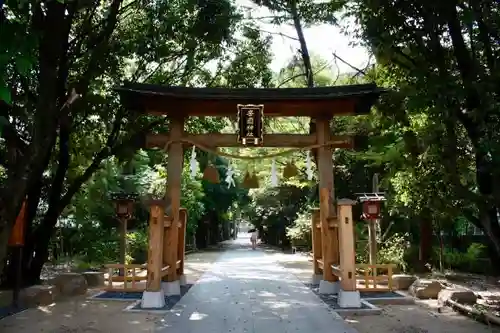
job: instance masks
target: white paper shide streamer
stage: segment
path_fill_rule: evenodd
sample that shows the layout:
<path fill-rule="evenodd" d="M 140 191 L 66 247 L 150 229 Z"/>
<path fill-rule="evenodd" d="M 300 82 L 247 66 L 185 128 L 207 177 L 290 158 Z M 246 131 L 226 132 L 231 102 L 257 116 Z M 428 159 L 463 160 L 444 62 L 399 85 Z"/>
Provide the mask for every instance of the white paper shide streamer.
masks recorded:
<path fill-rule="evenodd" d="M 228 185 L 228 188 L 231 188 L 231 186 L 235 187 L 235 182 L 233 177 L 234 173 L 234 171 L 231 164 L 229 164 L 226 172 L 226 176 L 225 181 Z"/>
<path fill-rule="evenodd" d="M 196 158 L 196 148 L 197 147 L 193 146 L 190 161 L 190 173 L 191 179 L 194 179 L 196 176 L 198 172 L 199 168 L 199 164 Z"/>
<path fill-rule="evenodd" d="M 310 181 L 313 179 L 313 175 L 312 164 L 311 160 L 310 151 L 307 151 L 306 162 L 307 174 L 309 182 Z"/>
<path fill-rule="evenodd" d="M 271 185 L 274 187 L 278 186 L 278 179 L 276 167 L 276 163 L 274 159 L 272 160 L 271 175 Z"/>

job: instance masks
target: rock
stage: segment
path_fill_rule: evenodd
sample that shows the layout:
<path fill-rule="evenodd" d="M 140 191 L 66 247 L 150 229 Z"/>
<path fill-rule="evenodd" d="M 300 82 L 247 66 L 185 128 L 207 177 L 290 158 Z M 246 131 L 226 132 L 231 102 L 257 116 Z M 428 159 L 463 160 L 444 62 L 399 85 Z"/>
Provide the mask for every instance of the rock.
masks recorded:
<path fill-rule="evenodd" d="M 463 282 L 465 282 L 471 280 L 471 277 L 468 275 L 463 274 L 454 272 L 450 272 L 445 274 L 445 278 L 450 281 Z"/>
<path fill-rule="evenodd" d="M 489 294 L 491 295 L 484 295 L 485 294 L 481 295 L 481 297 L 484 301 L 484 305 L 485 304 L 489 306 L 499 307 L 500 305 L 500 295 L 495 295 Z"/>
<path fill-rule="evenodd" d="M 21 290 L 19 295 L 21 303 L 26 306 L 30 307 L 37 306 L 43 306 L 52 304 L 55 300 L 58 294 L 58 290 L 55 286 L 45 285 L 34 285 Z"/>
<path fill-rule="evenodd" d="M 82 273 L 82 274 L 86 280 L 88 288 L 97 287 L 101 287 L 105 285 L 105 279 L 104 272 L 87 271 L 89 272 L 87 272 Z"/>
<path fill-rule="evenodd" d="M 443 288 L 442 284 L 438 281 L 434 280 L 422 279 L 417 279 L 408 289 L 409 293 L 413 296 L 420 299 L 437 299 L 439 293 Z"/>
<path fill-rule="evenodd" d="M 476 303 L 478 297 L 472 291 L 463 289 L 462 290 L 452 289 L 442 289 L 438 295 L 438 300 L 440 304 L 446 304 L 446 301 L 450 300 L 455 301 L 461 304 L 467 304 L 471 305 Z"/>
<path fill-rule="evenodd" d="M 414 283 L 417 278 L 415 276 L 411 275 L 399 274 L 397 274 L 392 276 L 393 281 L 393 285 L 396 290 L 408 290 L 410 286 Z"/>
<path fill-rule="evenodd" d="M 82 274 L 67 272 L 69 273 L 62 273 L 57 276 L 53 281 L 54 285 L 56 285 L 62 295 L 67 296 L 71 296 L 82 295 L 86 293 L 88 288 L 87 282 L 85 278 Z"/>

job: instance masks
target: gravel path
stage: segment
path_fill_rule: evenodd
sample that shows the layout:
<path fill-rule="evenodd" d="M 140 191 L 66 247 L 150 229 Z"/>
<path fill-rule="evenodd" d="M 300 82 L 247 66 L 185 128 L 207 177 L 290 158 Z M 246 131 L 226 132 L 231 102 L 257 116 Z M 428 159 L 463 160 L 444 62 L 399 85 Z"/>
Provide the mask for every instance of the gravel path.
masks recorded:
<path fill-rule="evenodd" d="M 101 301 L 87 299 L 87 297 L 98 292 L 94 290 L 89 292 L 87 296 L 75 297 L 67 300 L 61 301 L 49 306 L 30 309 L 14 316 L 8 317 L 0 321 L 0 333 L 18 333 L 22 332 L 31 333 L 43 332 L 48 333 L 81 333 L 85 332 L 100 333 L 109 333 L 113 332 L 130 333 L 155 332 L 155 323 L 161 320 L 163 316 L 144 313 L 133 313 L 121 311 L 130 303 L 119 301 Z M 195 283 L 211 266 L 221 254 L 221 251 L 211 251 L 194 253 L 187 256 L 185 270 L 189 283 Z"/>
<path fill-rule="evenodd" d="M 105 333 L 119 332 L 126 333 L 156 332 L 157 326 L 164 319 L 164 315 L 154 315 L 143 313 L 122 312 L 127 302 L 89 300 L 84 296 L 58 302 L 50 306 L 31 309 L 14 316 L 9 317 L 0 321 L 0 333 L 17 333 L 21 332 L 34 333 L 40 332 L 49 333 L 78 333 L 82 332 Z M 491 333 L 500 333 L 500 329 L 479 323 L 449 310 L 441 314 L 436 311 L 437 301 L 426 301 L 413 305 L 382 306 L 384 312 L 380 315 L 352 317 L 346 318 L 346 322 L 361 333 Z M 270 250 L 264 250 L 272 260 L 287 268 L 287 274 L 292 274 L 304 283 L 308 283 L 311 275 L 312 265 L 306 256 L 300 255 L 283 254 Z M 221 251 L 208 251 L 188 255 L 185 269 L 189 283 L 193 283 L 212 269 L 212 265 L 221 255 Z M 97 292 L 92 290 L 89 294 Z"/>
<path fill-rule="evenodd" d="M 359 331 L 359 333 L 500 333 L 499 327 L 491 327 L 468 318 L 448 309 L 441 313 L 437 312 L 437 300 L 431 300 L 429 301 L 421 301 L 412 305 L 376 305 L 382 308 L 382 314 L 377 315 L 349 317 L 344 320 Z M 309 283 L 312 270 L 312 264 L 307 256 L 300 254 L 295 255 L 276 253 L 275 255 L 278 261 L 292 272 L 305 283 Z"/>

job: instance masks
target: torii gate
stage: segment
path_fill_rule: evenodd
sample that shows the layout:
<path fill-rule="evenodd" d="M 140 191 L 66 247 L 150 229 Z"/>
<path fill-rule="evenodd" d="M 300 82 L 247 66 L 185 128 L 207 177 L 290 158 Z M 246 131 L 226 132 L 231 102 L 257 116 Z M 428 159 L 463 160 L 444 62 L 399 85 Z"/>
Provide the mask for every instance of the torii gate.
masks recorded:
<path fill-rule="evenodd" d="M 265 147 L 284 147 L 303 148 L 317 144 L 317 160 L 319 175 L 320 201 L 319 225 L 313 224 L 313 234 L 321 238 L 320 258 L 315 258 L 315 277 L 319 271 L 317 266 L 320 262 L 323 268 L 320 284 L 320 293 L 339 293 L 339 304 L 347 306 L 361 306 L 359 293 L 356 289 L 356 284 L 352 206 L 356 202 L 346 199 L 337 200 L 338 209 L 333 205 L 334 189 L 332 148 L 354 148 L 355 137 L 330 134 L 330 120 L 335 116 L 342 116 L 366 114 L 383 91 L 374 84 L 349 85 L 343 86 L 308 88 L 262 89 L 191 88 L 129 83 L 117 89 L 124 107 L 146 114 L 169 117 L 169 133 L 147 135 L 146 148 L 165 148 L 168 143 L 168 162 L 167 171 L 168 183 L 165 197 L 170 200 L 171 214 L 165 218 L 165 201 L 155 201 L 151 204 L 147 286 L 142 299 L 142 308 L 162 308 L 165 303 L 165 294 L 170 295 L 180 294 L 180 284 L 185 282 L 185 276 L 179 276 L 177 268 L 162 273 L 164 262 L 171 267 L 179 267 L 179 256 L 184 256 L 183 234 L 179 235 L 179 228 L 183 228 L 184 214 L 180 206 L 181 177 L 183 160 L 183 143 L 190 142 L 213 148 L 222 147 L 243 147 L 237 135 L 216 133 L 194 134 L 184 132 L 184 125 L 187 118 L 193 116 L 218 116 L 235 117 L 238 105 L 264 105 L 265 117 L 289 117 L 294 116 L 309 117 L 316 122 L 316 134 L 266 134 L 259 145 Z"/>

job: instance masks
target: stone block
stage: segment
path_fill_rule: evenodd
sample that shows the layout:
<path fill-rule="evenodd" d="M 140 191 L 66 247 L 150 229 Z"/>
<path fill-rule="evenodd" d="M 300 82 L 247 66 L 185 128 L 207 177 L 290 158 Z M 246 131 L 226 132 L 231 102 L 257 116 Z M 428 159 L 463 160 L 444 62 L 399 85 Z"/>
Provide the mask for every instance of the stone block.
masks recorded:
<path fill-rule="evenodd" d="M 87 282 L 87 286 L 90 288 L 98 287 L 102 287 L 105 286 L 105 277 L 104 272 L 88 271 L 90 272 L 86 272 L 82 273 Z"/>
<path fill-rule="evenodd" d="M 439 292 L 438 296 L 438 300 L 440 304 L 446 304 L 446 301 L 451 300 L 457 302 L 461 304 L 466 304 L 471 305 L 476 303 L 477 299 L 477 295 L 473 292 L 469 290 L 444 289 Z"/>
<path fill-rule="evenodd" d="M 444 287 L 439 281 L 426 279 L 417 279 L 408 289 L 410 295 L 420 299 L 437 299 L 439 293 Z"/>
<path fill-rule="evenodd" d="M 21 290 L 19 295 L 21 303 L 22 304 L 29 307 L 40 306 L 44 306 L 52 304 L 56 298 L 59 293 L 57 287 L 49 285 L 34 285 Z"/>
<path fill-rule="evenodd" d="M 392 276 L 393 280 L 393 287 L 397 290 L 408 290 L 411 285 L 415 282 L 417 278 L 415 276 L 411 275 L 399 274 L 397 274 Z"/>
<path fill-rule="evenodd" d="M 86 294 L 88 288 L 87 281 L 82 274 L 68 272 L 66 273 L 61 273 L 53 280 L 53 284 L 58 288 L 60 293 L 65 296 L 73 296 Z"/>
<path fill-rule="evenodd" d="M 490 294 L 482 294 L 480 298 L 483 300 L 483 303 L 489 306 L 499 307 L 500 309 L 500 295 Z"/>

